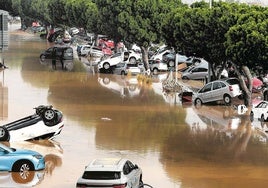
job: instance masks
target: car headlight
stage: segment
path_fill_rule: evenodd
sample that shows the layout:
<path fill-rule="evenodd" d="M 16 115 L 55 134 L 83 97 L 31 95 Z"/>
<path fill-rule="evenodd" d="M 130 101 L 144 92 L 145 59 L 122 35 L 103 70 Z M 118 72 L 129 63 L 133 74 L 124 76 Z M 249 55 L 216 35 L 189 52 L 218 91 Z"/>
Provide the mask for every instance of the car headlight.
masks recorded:
<path fill-rule="evenodd" d="M 40 155 L 37 154 L 32 156 L 37 159 L 42 159 L 43 157 L 44 156 Z"/>

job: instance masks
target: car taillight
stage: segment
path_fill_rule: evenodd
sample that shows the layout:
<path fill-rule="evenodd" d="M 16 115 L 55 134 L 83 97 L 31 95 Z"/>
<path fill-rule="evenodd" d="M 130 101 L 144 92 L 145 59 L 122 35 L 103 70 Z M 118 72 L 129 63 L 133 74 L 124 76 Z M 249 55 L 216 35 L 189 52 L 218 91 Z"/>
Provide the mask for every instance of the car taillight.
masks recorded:
<path fill-rule="evenodd" d="M 233 90 L 232 86 L 229 86 L 229 91 L 233 91 Z"/>
<path fill-rule="evenodd" d="M 125 184 L 115 185 L 114 184 L 113 188 L 126 188 L 127 184 L 126 182 Z"/>

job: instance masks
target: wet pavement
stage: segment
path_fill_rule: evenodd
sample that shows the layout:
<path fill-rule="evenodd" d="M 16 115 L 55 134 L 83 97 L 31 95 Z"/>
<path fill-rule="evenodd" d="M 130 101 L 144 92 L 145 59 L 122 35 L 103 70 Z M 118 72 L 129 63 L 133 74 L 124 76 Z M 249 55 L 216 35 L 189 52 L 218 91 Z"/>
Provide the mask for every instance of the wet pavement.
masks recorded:
<path fill-rule="evenodd" d="M 62 71 L 59 63 L 58 70 L 53 70 L 50 61 L 40 64 L 39 57 L 40 53 L 51 45 L 37 35 L 20 32 L 10 33 L 9 49 L 0 54 L 2 59 L 9 68 L 0 72 L 1 107 L 0 111 L 1 125 L 10 122 L 33 113 L 33 108 L 41 104 L 51 104 L 63 112 L 65 125 L 61 134 L 51 141 L 9 143 L 11 147 L 28 148 L 38 151 L 46 157 L 46 170 L 41 172 L 35 172 L 28 181 L 20 181 L 11 173 L 0 173 L 0 187 L 8 187 L 33 186 L 43 188 L 63 187 L 68 188 L 74 187 L 85 166 L 92 160 L 99 157 L 127 157 L 140 166 L 143 171 L 143 181 L 155 188 L 182 188 L 249 187 L 265 187 L 268 183 L 267 171 L 268 167 L 267 133 L 259 122 L 250 122 L 248 117 L 239 115 L 232 107 L 220 106 L 203 106 L 199 108 L 182 104 L 177 93 L 163 93 L 161 82 L 167 75 L 163 74 L 154 77 L 151 85 L 142 84 L 134 77 L 121 77 L 120 75 L 100 74 L 90 66 L 86 59 L 76 60 Z M 86 65 L 80 61 L 85 61 Z"/>

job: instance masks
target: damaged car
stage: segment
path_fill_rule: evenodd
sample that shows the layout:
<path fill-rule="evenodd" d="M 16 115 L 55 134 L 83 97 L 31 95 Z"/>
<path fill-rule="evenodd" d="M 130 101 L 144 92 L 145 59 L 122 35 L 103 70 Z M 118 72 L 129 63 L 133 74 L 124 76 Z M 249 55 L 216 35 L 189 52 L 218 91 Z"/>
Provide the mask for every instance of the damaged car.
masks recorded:
<path fill-rule="evenodd" d="M 48 139 L 52 139 L 61 132 L 64 126 L 63 115 L 61 111 L 54 109 L 52 105 L 41 105 L 34 108 L 35 112 L 34 114 L 9 123 L 4 125 L 0 126 L 0 141 L 26 141 L 31 140 Z"/>

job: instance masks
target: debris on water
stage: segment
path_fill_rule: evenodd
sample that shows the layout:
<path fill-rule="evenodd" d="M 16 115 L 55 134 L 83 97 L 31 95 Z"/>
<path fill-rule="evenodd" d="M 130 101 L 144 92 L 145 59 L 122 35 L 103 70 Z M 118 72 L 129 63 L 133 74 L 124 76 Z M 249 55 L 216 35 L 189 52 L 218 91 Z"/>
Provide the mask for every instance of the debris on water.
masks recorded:
<path fill-rule="evenodd" d="M 102 117 L 101 120 L 106 121 L 110 121 L 113 120 L 107 117 Z"/>

